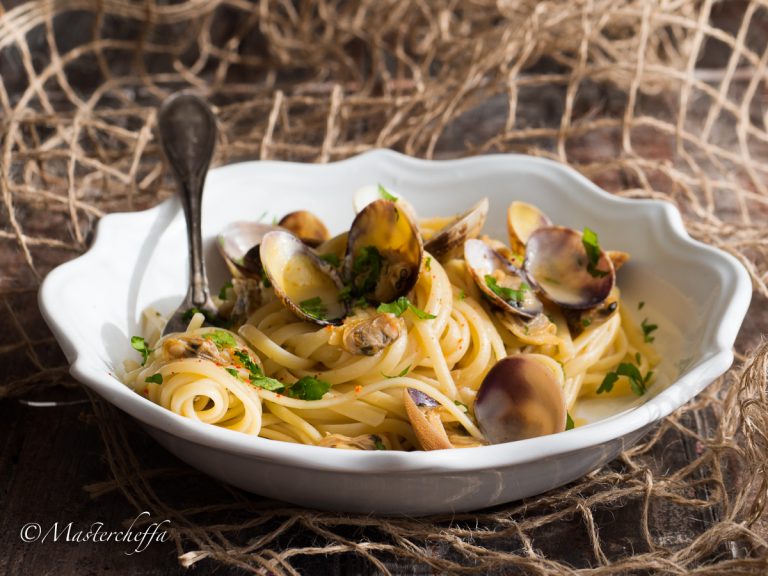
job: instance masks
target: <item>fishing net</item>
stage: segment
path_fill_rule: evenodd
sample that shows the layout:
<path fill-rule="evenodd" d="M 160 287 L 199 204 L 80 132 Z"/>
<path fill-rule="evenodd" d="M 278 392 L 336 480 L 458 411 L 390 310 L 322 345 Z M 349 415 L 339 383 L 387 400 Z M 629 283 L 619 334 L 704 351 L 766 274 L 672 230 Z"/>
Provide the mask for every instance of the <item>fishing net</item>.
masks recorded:
<path fill-rule="evenodd" d="M 759 338 L 768 325 L 768 241 L 765 234 L 768 221 L 768 2 L 669 0 L 515 1 L 511 0 L 201 1 L 58 0 L 23 4 L 0 14 L 0 102 L 3 128 L 0 161 L 0 291 L 4 329 L 0 335 L 0 398 L 21 397 L 56 387 L 78 387 L 36 307 L 36 290 L 49 269 L 86 251 L 98 218 L 109 212 L 144 209 L 173 194 L 173 182 L 161 158 L 155 133 L 157 105 L 169 94 L 184 87 L 197 90 L 213 103 L 220 125 L 216 165 L 254 158 L 328 162 L 382 146 L 427 159 L 499 152 L 524 152 L 568 164 L 611 192 L 625 197 L 665 199 L 680 208 L 690 235 L 735 255 L 751 274 L 755 295 L 731 371 L 699 397 L 662 422 L 639 444 L 577 482 L 535 498 L 471 514 L 414 519 L 355 516 L 307 510 L 235 491 L 179 464 L 146 456 L 142 448 L 148 441 L 132 422 L 96 396 L 90 398 L 112 476 L 87 488 L 95 498 L 117 490 L 137 509 L 170 519 L 181 565 L 228 565 L 271 574 L 327 571 L 582 574 L 671 573 L 764 574 L 767 569 L 765 506 L 768 448 L 767 347 Z"/>

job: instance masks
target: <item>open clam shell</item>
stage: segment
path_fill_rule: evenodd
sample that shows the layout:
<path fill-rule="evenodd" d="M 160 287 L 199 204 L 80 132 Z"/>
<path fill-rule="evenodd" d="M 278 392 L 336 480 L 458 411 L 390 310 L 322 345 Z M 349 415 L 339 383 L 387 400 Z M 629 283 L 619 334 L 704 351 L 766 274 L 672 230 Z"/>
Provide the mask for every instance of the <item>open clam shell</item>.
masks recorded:
<path fill-rule="evenodd" d="M 403 399 L 408 417 L 421 448 L 426 451 L 452 448 L 453 446 L 448 437 L 439 414 L 439 403 L 430 396 L 420 391 L 409 388 L 403 388 Z"/>
<path fill-rule="evenodd" d="M 536 288 L 542 292 L 548 299 L 564 308 L 587 309 L 596 306 L 605 300 L 610 293 L 615 283 L 615 271 L 611 260 L 604 251 L 600 249 L 596 263 L 590 265 L 589 256 L 583 244 L 582 234 L 575 230 L 559 226 L 552 226 L 538 229 L 530 237 L 526 245 L 524 268 L 527 276 Z"/>
<path fill-rule="evenodd" d="M 301 210 L 292 212 L 284 216 L 278 223 L 278 225 L 288 230 L 306 244 L 314 248 L 327 241 L 330 237 L 328 230 L 322 221 L 315 215 L 309 211 Z"/>
<path fill-rule="evenodd" d="M 507 211 L 507 223 L 509 239 L 511 248 L 517 253 L 521 254 L 525 251 L 525 247 L 528 240 L 533 233 L 540 228 L 553 225 L 550 219 L 534 205 L 520 201 L 515 201 L 510 204 Z"/>
<path fill-rule="evenodd" d="M 276 294 L 286 307 L 302 319 L 322 325 L 333 324 L 340 324 L 346 314 L 346 308 L 339 300 L 339 293 L 343 285 L 337 271 L 331 266 L 316 255 L 314 251 L 291 233 L 284 231 L 272 231 L 265 235 L 260 246 L 261 261 L 265 272 L 273 287 Z"/>
<path fill-rule="evenodd" d="M 496 363 L 483 380 L 476 397 L 474 412 L 479 428 L 490 443 L 495 444 L 525 439 L 565 431 L 567 416 L 565 397 L 562 390 L 563 376 L 560 366 L 551 358 L 537 354 L 516 354 L 505 358 Z"/>
<path fill-rule="evenodd" d="M 344 266 L 344 274 L 356 295 L 362 296 L 375 303 L 390 302 L 408 293 L 417 281 L 420 269 L 423 250 L 421 238 L 414 223 L 405 211 L 395 203 L 387 200 L 377 200 L 367 205 L 356 217 L 349 231 Z"/>
<path fill-rule="evenodd" d="M 478 237 L 485 223 L 489 207 L 488 198 L 483 198 L 465 213 L 459 216 L 452 222 L 437 232 L 424 244 L 424 249 L 439 261 L 445 261 L 460 255 L 466 240 Z"/>
<path fill-rule="evenodd" d="M 543 311 L 543 305 L 534 292 L 528 285 L 522 273 L 510 262 L 498 252 L 480 240 L 470 239 L 464 243 L 464 256 L 467 267 L 475 282 L 480 289 L 494 304 L 502 309 L 527 318 L 532 318 Z"/>
<path fill-rule="evenodd" d="M 217 236 L 217 247 L 227 263 L 233 275 L 239 275 L 249 278 L 260 278 L 262 270 L 259 246 L 263 238 L 268 232 L 282 230 L 276 226 L 254 222 L 239 221 L 231 224 Z"/>
<path fill-rule="evenodd" d="M 356 214 L 360 213 L 369 204 L 378 200 L 388 200 L 394 202 L 400 209 L 405 211 L 414 222 L 418 221 L 417 214 L 414 207 L 401 195 L 397 192 L 389 187 L 385 187 L 380 184 L 374 185 L 367 185 L 360 188 L 353 194 L 353 207 Z"/>

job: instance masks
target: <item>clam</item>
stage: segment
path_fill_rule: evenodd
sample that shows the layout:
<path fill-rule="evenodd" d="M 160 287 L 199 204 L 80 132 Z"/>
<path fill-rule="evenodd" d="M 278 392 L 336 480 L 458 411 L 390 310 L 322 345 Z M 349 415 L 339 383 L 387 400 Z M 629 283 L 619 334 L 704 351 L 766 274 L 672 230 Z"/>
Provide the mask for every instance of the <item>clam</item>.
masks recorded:
<path fill-rule="evenodd" d="M 574 336 L 578 335 L 588 328 L 593 328 L 598 326 L 609 320 L 618 309 L 619 303 L 619 299 L 618 290 L 614 288 L 605 300 L 596 306 L 592 308 L 584 310 L 562 309 L 563 314 L 569 327 L 570 333 Z"/>
<path fill-rule="evenodd" d="M 316 216 L 308 211 L 301 210 L 292 212 L 283 217 L 277 224 L 291 232 L 306 244 L 314 248 L 320 245 L 329 239 L 330 235 L 324 223 Z"/>
<path fill-rule="evenodd" d="M 342 327 L 342 347 L 351 354 L 358 355 L 372 356 L 385 348 L 398 339 L 405 329 L 403 320 L 387 313 L 380 313 L 372 316 L 357 318 L 346 318 Z"/>
<path fill-rule="evenodd" d="M 508 260 L 481 240 L 470 239 L 464 243 L 464 256 L 467 267 L 481 291 L 496 305 L 503 310 L 511 312 L 527 318 L 532 318 L 544 311 L 542 303 L 525 281 L 521 272 Z"/>
<path fill-rule="evenodd" d="M 548 217 L 535 206 L 521 201 L 515 201 L 510 204 L 507 211 L 507 223 L 510 245 L 515 252 L 522 253 L 525 251 L 525 246 L 528 240 L 533 233 L 540 228 L 553 225 Z"/>
<path fill-rule="evenodd" d="M 516 354 L 505 358 L 496 363 L 483 380 L 476 397 L 474 412 L 479 428 L 490 443 L 495 444 L 525 439 L 565 431 L 567 415 L 565 399 L 562 388 L 564 379 L 560 365 L 550 357 L 537 354 Z"/>
<path fill-rule="evenodd" d="M 440 404 L 430 396 L 420 391 L 409 388 L 403 388 L 403 399 L 407 414 L 417 439 L 422 449 L 426 451 L 451 448 L 453 447 L 449 439 L 440 417 Z"/>
<path fill-rule="evenodd" d="M 285 306 L 300 318 L 322 325 L 341 323 L 346 313 L 346 308 L 339 300 L 338 295 L 343 285 L 337 271 L 294 235 L 285 231 L 271 231 L 263 237 L 260 247 L 260 257 L 265 272 L 274 289 L 275 293 Z"/>
<path fill-rule="evenodd" d="M 349 231 L 344 266 L 344 274 L 349 283 L 352 296 L 365 298 L 375 303 L 390 302 L 410 291 L 418 278 L 423 251 L 421 238 L 411 218 L 394 202 L 380 199 L 369 203 L 356 217 Z"/>
<path fill-rule="evenodd" d="M 424 245 L 424 249 L 439 261 L 445 261 L 460 255 L 463 246 L 466 240 L 477 238 L 485 222 L 489 207 L 488 198 L 483 198 L 470 209 L 434 234 Z"/>
<path fill-rule="evenodd" d="M 604 251 L 597 249 L 596 261 L 592 264 L 582 240 L 582 234 L 575 230 L 559 226 L 552 226 L 539 229 L 530 236 L 526 245 L 524 269 L 532 284 L 550 300 L 564 308 L 579 309 L 587 309 L 596 306 L 605 300 L 613 288 L 615 281 L 615 271 L 612 262 Z"/>
<path fill-rule="evenodd" d="M 405 211 L 415 223 L 417 219 L 416 211 L 410 203 L 398 193 L 388 187 L 386 188 L 380 184 L 375 185 L 367 185 L 362 187 L 355 192 L 353 196 L 353 207 L 356 214 L 360 213 L 367 206 L 371 203 L 377 200 L 389 200 L 398 205 L 398 207 Z"/>
<path fill-rule="evenodd" d="M 238 275 L 250 278 L 260 278 L 262 269 L 260 261 L 259 246 L 265 234 L 272 231 L 281 230 L 279 227 L 255 222 L 247 222 L 241 221 L 228 225 L 226 229 L 218 235 L 217 240 L 218 249 L 224 258 L 233 275 Z"/>

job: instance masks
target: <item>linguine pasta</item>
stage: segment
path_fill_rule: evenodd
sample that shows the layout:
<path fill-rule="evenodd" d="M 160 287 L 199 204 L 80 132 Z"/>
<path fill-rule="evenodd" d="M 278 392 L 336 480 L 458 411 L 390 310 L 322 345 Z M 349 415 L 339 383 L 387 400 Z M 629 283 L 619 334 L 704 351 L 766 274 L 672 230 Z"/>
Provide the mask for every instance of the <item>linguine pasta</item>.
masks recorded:
<path fill-rule="evenodd" d="M 186 332 L 159 337 L 163 323 L 156 311 L 146 311 L 144 321 L 146 357 L 142 365 L 130 364 L 124 378 L 127 385 L 150 400 L 184 417 L 272 440 L 353 449 L 415 450 L 426 445 L 403 391 L 430 400 L 417 406 L 451 447 L 479 446 L 488 442 L 475 416 L 475 401 L 488 373 L 500 360 L 515 354 L 542 360 L 561 387 L 563 400 L 569 412 L 581 396 L 634 394 L 651 384 L 653 366 L 659 361 L 646 335 L 624 310 L 618 288 L 613 286 L 607 299 L 612 305 L 597 312 L 569 318 L 569 311 L 543 299 L 543 310 L 531 320 L 498 308 L 480 287 L 462 254 L 440 259 L 424 250 L 415 282 L 403 298 L 377 305 L 363 299 L 351 308 L 341 324 L 318 324 L 296 314 L 266 281 L 236 278 L 234 286 L 222 289 L 221 311 L 230 318 L 229 328 L 205 326 L 203 313 L 192 313 Z M 420 221 L 419 230 L 426 241 L 446 223 L 445 218 Z M 360 326 L 373 331 L 380 342 L 371 349 L 358 349 Z M 641 377 L 640 383 L 634 373 L 625 366 L 634 366 Z"/>

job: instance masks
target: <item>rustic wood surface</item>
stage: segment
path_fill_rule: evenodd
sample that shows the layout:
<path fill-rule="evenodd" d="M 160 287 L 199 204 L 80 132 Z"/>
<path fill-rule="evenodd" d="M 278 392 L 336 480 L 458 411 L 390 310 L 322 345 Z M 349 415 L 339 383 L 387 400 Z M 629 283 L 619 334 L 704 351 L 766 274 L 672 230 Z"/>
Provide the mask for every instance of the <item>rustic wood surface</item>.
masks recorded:
<path fill-rule="evenodd" d="M 103 448 L 93 413 L 83 391 L 76 386 L 47 388 L 22 398 L 0 399 L 0 574 L 83 574 L 175 575 L 188 573 L 177 561 L 178 550 L 170 543 L 153 543 L 144 552 L 128 555 L 132 548 L 122 543 L 75 543 L 69 542 L 23 543 L 19 532 L 26 523 L 37 522 L 45 529 L 58 522 L 61 527 L 71 522 L 76 529 L 86 529 L 95 522 L 103 522 L 105 530 L 122 530 L 125 520 L 136 517 L 136 511 L 117 490 L 95 498 L 83 487 L 110 479 L 110 472 L 103 458 Z M 601 533 L 606 554 L 643 549 L 643 539 L 636 532 L 639 502 L 628 502 L 624 506 L 601 510 L 597 519 L 604 528 Z M 538 547 L 579 568 L 590 565 L 590 544 L 578 518 L 557 525 L 557 529 L 537 539 Z M 706 511 L 697 516 L 679 516 L 663 505 L 651 510 L 651 525 L 667 533 L 670 543 L 689 541 L 700 529 L 702 523 L 712 523 L 717 512 Z M 28 323 L 27 332 L 40 339 L 41 358 L 51 360 L 51 366 L 61 363 L 61 356 L 36 309 L 36 291 L 27 289 L 13 296 L 12 305 Z M 671 430 L 667 439 L 650 455 L 659 470 L 679 467 L 696 455 L 697 446 L 688 438 Z M 347 574 L 370 573 L 373 569 L 363 559 L 351 556 L 336 556 L 329 562 L 320 557 L 297 561 L 296 566 L 307 574 Z M 136 451 L 147 465 L 185 467 L 160 447 L 132 421 L 121 414 Z M 768 330 L 768 308 L 764 299 L 755 296 L 737 344 L 737 351 L 752 350 Z M 0 382 L 32 374 L 32 365 L 0 364 Z M 244 573 L 237 569 L 220 567 L 206 559 L 193 568 L 199 573 L 213 573 L 224 576 Z M 216 482 L 193 473 L 184 479 L 186 489 L 222 489 Z M 394 573 L 415 574 L 422 571 L 399 560 L 388 565 Z M 13 326 L 4 320 L 0 345 L 13 341 Z M 56 407 L 35 407 L 28 403 L 53 400 L 70 402 Z M 17 261 L 12 254 L 0 254 L 0 267 Z M 725 547 L 712 554 L 739 555 L 737 548 Z M 711 416 L 702 415 L 698 427 L 712 426 Z M 49 381 L 69 380 L 59 372 L 48 375 Z M 756 528 L 768 538 L 768 525 L 764 522 Z M 498 543 L 513 550 L 518 543 Z M 610 149 L 616 142 L 602 143 Z"/>

